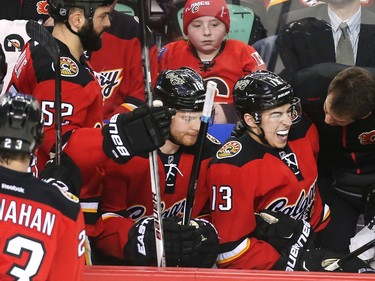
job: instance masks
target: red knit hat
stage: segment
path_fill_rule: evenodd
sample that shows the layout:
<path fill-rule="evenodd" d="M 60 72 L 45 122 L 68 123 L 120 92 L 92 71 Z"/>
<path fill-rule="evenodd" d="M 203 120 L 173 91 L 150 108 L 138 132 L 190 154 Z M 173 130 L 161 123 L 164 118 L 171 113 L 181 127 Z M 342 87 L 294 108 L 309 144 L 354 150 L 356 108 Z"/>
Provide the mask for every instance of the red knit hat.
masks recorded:
<path fill-rule="evenodd" d="M 229 11 L 225 0 L 204 0 L 206 1 L 198 0 L 187 0 L 184 8 L 183 15 L 183 31 L 187 36 L 187 28 L 190 22 L 195 19 L 199 17 L 206 16 L 211 16 L 215 17 L 221 21 L 225 24 L 227 33 L 229 32 L 230 26 L 230 20 Z"/>

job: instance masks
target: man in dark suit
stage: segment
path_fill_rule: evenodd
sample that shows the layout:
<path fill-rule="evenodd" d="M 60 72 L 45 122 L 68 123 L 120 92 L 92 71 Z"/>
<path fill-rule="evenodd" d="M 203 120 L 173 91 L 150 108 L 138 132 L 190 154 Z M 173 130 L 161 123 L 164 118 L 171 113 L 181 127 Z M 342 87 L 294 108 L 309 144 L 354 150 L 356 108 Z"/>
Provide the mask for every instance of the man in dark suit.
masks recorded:
<path fill-rule="evenodd" d="M 287 23 L 282 29 L 279 34 L 276 43 L 276 48 L 285 67 L 280 74 L 284 79 L 290 82 L 297 71 L 304 68 L 320 63 L 327 62 L 336 62 L 336 48 L 341 32 L 338 25 L 342 22 L 347 22 L 349 36 L 353 49 L 354 61 L 356 66 L 369 67 L 375 66 L 375 14 L 366 9 L 361 7 L 360 0 L 325 0 L 326 4 L 319 4 L 312 7 L 305 8 L 288 14 Z"/>

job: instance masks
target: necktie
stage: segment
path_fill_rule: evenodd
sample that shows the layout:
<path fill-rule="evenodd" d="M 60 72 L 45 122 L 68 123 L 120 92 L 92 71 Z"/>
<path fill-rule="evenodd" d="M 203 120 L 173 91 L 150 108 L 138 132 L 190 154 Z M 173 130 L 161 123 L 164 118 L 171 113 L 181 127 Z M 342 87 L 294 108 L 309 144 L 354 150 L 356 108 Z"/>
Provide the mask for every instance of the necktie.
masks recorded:
<path fill-rule="evenodd" d="M 342 33 L 337 45 L 336 54 L 336 63 L 339 63 L 349 65 L 354 65 L 354 60 L 353 51 L 349 36 L 347 29 L 348 29 L 347 23 L 343 22 L 342 22 L 339 27 L 341 29 Z"/>

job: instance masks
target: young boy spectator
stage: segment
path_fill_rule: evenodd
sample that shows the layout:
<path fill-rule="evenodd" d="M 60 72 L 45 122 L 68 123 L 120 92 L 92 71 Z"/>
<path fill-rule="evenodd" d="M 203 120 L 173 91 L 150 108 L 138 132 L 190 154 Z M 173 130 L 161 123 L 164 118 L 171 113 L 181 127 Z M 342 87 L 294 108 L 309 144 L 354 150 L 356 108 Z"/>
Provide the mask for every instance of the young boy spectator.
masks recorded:
<path fill-rule="evenodd" d="M 206 1 L 188 0 L 185 5 L 183 15 L 183 30 L 189 41 L 180 40 L 166 44 L 159 53 L 159 70 L 170 69 L 176 69 L 182 66 L 186 66 L 190 67 L 199 73 L 203 78 L 207 82 L 211 80 L 217 83 L 217 92 L 215 96 L 215 123 L 234 123 L 238 120 L 232 103 L 232 89 L 235 82 L 244 75 L 259 69 L 265 69 L 265 65 L 262 59 L 255 49 L 243 42 L 226 38 L 230 28 L 230 18 L 228 9 L 225 0 L 212 0 Z"/>

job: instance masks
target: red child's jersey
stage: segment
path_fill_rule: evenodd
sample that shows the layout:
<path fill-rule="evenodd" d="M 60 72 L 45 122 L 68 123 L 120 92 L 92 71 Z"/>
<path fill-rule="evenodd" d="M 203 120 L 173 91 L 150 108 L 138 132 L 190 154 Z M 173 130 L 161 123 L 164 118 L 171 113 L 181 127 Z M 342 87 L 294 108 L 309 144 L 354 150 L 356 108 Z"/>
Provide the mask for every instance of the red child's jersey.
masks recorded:
<path fill-rule="evenodd" d="M 0 264 L 0 280 L 4 281 L 23 280 L 41 280 L 57 281 L 64 280 L 75 281 L 81 280 L 84 266 L 85 238 L 84 222 L 78 198 L 55 187 L 42 182 L 34 177 L 31 173 L 23 173 L 0 167 L 0 180 L 1 184 L 0 197 L 0 227 L 1 231 L 0 240 L 0 249 L 1 253 Z"/>
<path fill-rule="evenodd" d="M 199 73 L 206 82 L 213 81 L 217 83 L 217 88 L 214 102 L 233 104 L 232 92 L 233 87 L 237 80 L 245 75 L 260 69 L 265 69 L 265 65 L 262 59 L 256 50 L 252 47 L 240 41 L 229 39 L 225 44 L 220 53 L 208 64 L 204 64 L 197 55 L 194 55 L 194 50 L 188 42 L 181 40 L 166 44 L 160 51 L 158 60 L 159 64 L 159 71 L 167 69 L 177 69 L 183 66 L 190 67 Z"/>
<path fill-rule="evenodd" d="M 217 266 L 225 268 L 260 269 L 270 269 L 281 255 L 270 244 L 250 236 L 256 226 L 255 213 L 265 209 L 286 213 L 295 219 L 303 219 L 309 222 L 315 231 L 324 228 L 328 221 L 329 211 L 328 207 L 323 204 L 316 184 L 317 178 L 317 171 L 316 156 L 319 149 L 318 136 L 316 128 L 309 119 L 304 118 L 290 131 L 288 145 L 283 149 L 277 149 L 258 143 L 247 133 L 239 138 L 228 140 L 217 153 L 208 171 L 208 185 L 211 192 L 212 222 L 217 228 L 223 251 L 218 255 Z"/>

